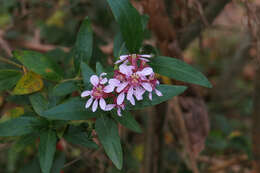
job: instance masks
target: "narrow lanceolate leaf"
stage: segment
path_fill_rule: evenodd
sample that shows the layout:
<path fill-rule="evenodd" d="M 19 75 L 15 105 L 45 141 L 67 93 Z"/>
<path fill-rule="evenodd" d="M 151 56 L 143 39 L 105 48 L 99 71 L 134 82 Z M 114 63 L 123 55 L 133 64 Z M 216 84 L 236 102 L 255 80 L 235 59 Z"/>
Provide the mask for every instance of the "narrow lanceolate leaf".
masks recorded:
<path fill-rule="evenodd" d="M 134 110 L 141 109 L 145 107 L 152 106 L 159 104 L 172 98 L 182 93 L 186 90 L 187 87 L 186 86 L 182 86 L 166 85 L 160 85 L 156 88 L 164 95 L 162 96 L 157 96 L 153 91 L 152 99 L 151 101 L 148 97 L 148 93 L 144 94 L 143 98 L 144 98 L 143 100 L 139 101 L 138 100 L 134 107 L 130 104 L 127 104 L 126 108 L 129 110 Z"/>
<path fill-rule="evenodd" d="M 34 134 L 25 135 L 20 137 L 16 142 L 13 147 L 15 152 L 20 152 L 24 149 L 30 145 L 35 144 L 36 139 L 38 138 L 38 134 L 36 133 L 32 133 Z"/>
<path fill-rule="evenodd" d="M 104 72 L 104 68 L 100 62 L 97 62 L 96 65 L 96 73 L 99 75 Z"/>
<path fill-rule="evenodd" d="M 11 89 L 15 86 L 18 81 L 22 76 L 22 73 L 20 71 L 16 70 L 4 69 L 6 70 L 0 70 L 0 91 Z"/>
<path fill-rule="evenodd" d="M 59 84 L 56 85 L 53 90 L 53 94 L 57 96 L 64 96 L 68 94 L 70 94 L 78 89 L 76 84 L 75 81 L 66 81 L 68 82 L 63 82 Z"/>
<path fill-rule="evenodd" d="M 65 152 L 62 152 L 60 153 L 56 156 L 54 161 L 53 164 L 51 171 L 51 173 L 61 173 L 61 171 L 64 166 L 66 159 Z"/>
<path fill-rule="evenodd" d="M 90 21 L 87 17 L 82 23 L 80 27 L 80 29 L 77 35 L 76 43 L 75 44 L 73 50 L 74 63 L 75 71 L 78 72 L 80 66 L 80 62 L 82 62 L 82 61 L 88 64 L 89 64 L 90 60 L 92 56 L 93 46 L 93 32 L 91 26 Z"/>
<path fill-rule="evenodd" d="M 68 101 L 66 101 L 66 102 L 51 108 L 43 112 L 42 116 L 43 116 L 49 119 L 60 120 L 85 120 L 87 119 L 96 117 L 96 113 L 91 112 L 91 110 L 85 108 L 85 101 L 79 98 L 73 98 Z"/>
<path fill-rule="evenodd" d="M 162 75 L 178 80 L 185 82 L 199 85 L 210 88 L 212 87 L 211 83 L 208 80 L 203 74 L 191 66 L 182 61 L 175 58 L 160 56 L 156 57 L 151 59 L 151 65 L 155 72 Z"/>
<path fill-rule="evenodd" d="M 141 133 L 142 133 L 142 130 L 139 124 L 134 118 L 131 114 L 130 112 L 126 111 L 122 111 L 122 116 L 118 116 L 116 112 L 117 111 L 112 111 L 111 114 L 112 112 L 112 117 L 121 124 L 127 128 L 134 131 L 134 132 Z"/>
<path fill-rule="evenodd" d="M 96 73 L 86 64 L 87 63 L 81 62 L 81 71 L 83 78 L 83 80 L 85 87 L 89 87 L 90 85 L 90 77 Z"/>
<path fill-rule="evenodd" d="M 50 129 L 51 130 L 43 132 L 40 136 L 40 141 L 38 155 L 39 160 L 41 169 L 43 173 L 50 173 L 53 162 L 54 157 L 56 149 L 56 144 L 57 140 L 56 133 Z"/>
<path fill-rule="evenodd" d="M 42 115 L 42 114 L 48 107 L 48 102 L 41 93 L 36 93 L 32 95 L 31 94 L 29 98 L 31 103 L 34 110 L 38 115 Z"/>
<path fill-rule="evenodd" d="M 23 65 L 31 71 L 32 71 L 42 76 L 43 78 L 54 81 L 59 81 L 61 78 L 62 80 L 62 74 L 61 76 L 62 71 L 58 65 L 56 63 L 46 56 L 45 55 L 38 52 L 32 51 L 15 51 L 14 53 L 14 57 L 18 59 Z"/>
<path fill-rule="evenodd" d="M 43 87 L 43 81 L 40 75 L 37 74 L 33 72 L 26 72 L 18 82 L 15 87 L 13 91 L 13 94 L 17 95 L 21 95 L 33 93 L 38 91 L 42 89 Z"/>
<path fill-rule="evenodd" d="M 129 54 L 129 53 L 127 49 L 121 33 L 120 32 L 118 33 L 117 34 L 114 39 L 114 41 L 113 54 L 116 59 L 117 60 L 120 55 L 122 55 Z"/>
<path fill-rule="evenodd" d="M 112 161 L 114 164 L 118 169 L 122 169 L 123 161 L 123 155 L 121 146 L 120 139 L 118 132 L 117 125 L 114 120 L 110 119 L 108 116 L 104 115 L 103 115 L 96 120 L 95 129 L 97 133 L 99 139 L 104 148 L 105 151 L 108 156 Z"/>
<path fill-rule="evenodd" d="M 118 24 L 119 24 L 120 30 L 124 39 L 126 46 L 130 53 L 138 53 L 143 41 L 143 26 L 141 17 L 137 10 L 133 7 L 129 1 L 130 0 L 107 0 L 108 3 Z"/>
<path fill-rule="evenodd" d="M 35 126 L 39 121 L 38 119 L 31 117 L 20 117 L 18 118 L 13 119 L 3 122 L 4 123 L 0 123 L 0 136 L 19 136 L 29 134 L 35 132 Z"/>
<path fill-rule="evenodd" d="M 73 144 L 78 145 L 79 145 L 89 148 L 97 149 L 98 147 L 98 145 L 90 139 L 89 139 L 87 134 L 86 131 L 82 131 L 79 127 L 70 126 L 68 130 L 65 134 L 64 137 L 66 140 L 67 141 Z"/>

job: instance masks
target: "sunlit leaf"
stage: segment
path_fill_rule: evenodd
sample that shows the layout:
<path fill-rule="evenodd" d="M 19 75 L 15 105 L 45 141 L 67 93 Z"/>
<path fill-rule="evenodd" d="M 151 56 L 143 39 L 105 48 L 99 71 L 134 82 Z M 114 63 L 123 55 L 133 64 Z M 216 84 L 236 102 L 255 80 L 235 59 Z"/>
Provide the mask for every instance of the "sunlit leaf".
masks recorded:
<path fill-rule="evenodd" d="M 17 95 L 21 95 L 33 93 L 42 89 L 43 87 L 43 81 L 40 75 L 37 74 L 33 72 L 26 72 L 18 82 L 15 87 L 13 91 L 13 94 Z"/>

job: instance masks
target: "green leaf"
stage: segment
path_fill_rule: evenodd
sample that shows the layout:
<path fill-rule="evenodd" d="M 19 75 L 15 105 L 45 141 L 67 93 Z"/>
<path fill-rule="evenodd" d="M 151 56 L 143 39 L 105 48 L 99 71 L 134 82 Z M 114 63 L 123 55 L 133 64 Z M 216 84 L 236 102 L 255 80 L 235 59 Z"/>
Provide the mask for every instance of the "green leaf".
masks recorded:
<path fill-rule="evenodd" d="M 115 36 L 114 41 L 114 43 L 113 54 L 116 59 L 117 61 L 117 59 L 120 55 L 129 54 L 128 50 L 127 49 L 121 33 L 120 32 Z"/>
<path fill-rule="evenodd" d="M 78 127 L 70 126 L 67 132 L 64 136 L 65 140 L 73 144 L 79 145 L 89 148 L 97 149 L 98 147 L 98 145 L 90 139 L 89 138 L 86 132 L 87 131 L 83 131 Z"/>
<path fill-rule="evenodd" d="M 35 144 L 36 139 L 38 138 L 38 134 L 34 133 L 33 134 L 25 135 L 26 136 L 21 136 L 14 145 L 13 147 L 15 152 L 20 152 L 29 145 L 34 144 Z"/>
<path fill-rule="evenodd" d="M 86 63 L 88 65 L 92 56 L 93 46 L 93 32 L 91 26 L 90 21 L 87 16 L 80 26 L 80 29 L 77 35 L 77 37 L 73 51 L 74 63 L 75 71 L 78 72 L 80 64 L 82 61 Z"/>
<path fill-rule="evenodd" d="M 90 85 L 90 77 L 96 73 L 86 64 L 87 63 L 81 62 L 81 70 L 83 78 L 83 80 L 85 87 L 89 87 Z"/>
<path fill-rule="evenodd" d="M 20 71 L 16 70 L 4 69 L 5 70 L 0 70 L 0 91 L 11 89 L 15 86 L 19 79 L 21 78 L 22 74 Z"/>
<path fill-rule="evenodd" d="M 162 96 L 158 96 L 154 93 L 153 92 L 152 102 L 148 97 L 148 93 L 144 94 L 143 100 L 139 101 L 137 101 L 136 105 L 127 104 L 126 109 L 129 110 L 136 110 L 141 109 L 145 107 L 152 106 L 159 104 L 172 98 L 184 92 L 187 88 L 186 86 L 182 86 L 166 85 L 160 85 L 156 88 L 164 95 Z"/>
<path fill-rule="evenodd" d="M 140 15 L 137 10 L 133 7 L 129 1 L 130 0 L 107 0 L 108 3 L 118 24 L 119 24 L 120 30 L 125 41 L 127 49 L 128 49 L 130 53 L 138 53 L 143 41 L 143 28 L 142 19 Z"/>
<path fill-rule="evenodd" d="M 95 126 L 95 129 L 97 133 L 99 139 L 104 148 L 105 151 L 108 156 L 112 161 L 114 164 L 118 169 L 122 169 L 123 161 L 123 155 L 121 146 L 120 139 L 118 132 L 117 125 L 114 120 L 110 119 L 108 116 L 104 115 L 100 116 L 102 117 L 97 118 Z"/>
<path fill-rule="evenodd" d="M 66 102 L 51 108 L 43 112 L 42 116 L 43 116 L 49 119 L 64 120 L 85 120 L 87 119 L 96 117 L 96 113 L 91 112 L 90 109 L 86 109 L 85 106 L 85 101 L 77 97 L 78 98 L 73 98 Z"/>
<path fill-rule="evenodd" d="M 148 24 L 149 20 L 150 17 L 147 15 L 145 14 L 141 16 L 143 29 L 145 31 L 146 28 Z"/>
<path fill-rule="evenodd" d="M 43 78 L 54 81 L 58 81 L 62 79 L 61 73 L 62 71 L 58 65 L 53 61 L 49 58 L 48 58 L 44 55 L 38 52 L 32 51 L 14 51 L 14 57 L 18 59 L 25 67 L 34 72 L 42 76 Z"/>
<path fill-rule="evenodd" d="M 126 111 L 122 111 L 122 116 L 118 116 L 116 112 L 117 111 L 112 111 L 111 113 L 113 118 L 121 124 L 127 128 L 128 128 L 133 131 L 138 133 L 142 133 L 142 130 L 139 124 L 138 123 L 131 114 L 130 112 Z"/>
<path fill-rule="evenodd" d="M 68 82 L 64 82 L 56 85 L 53 89 L 53 94 L 57 96 L 64 96 L 73 92 L 77 90 L 78 90 L 77 86 L 74 81 L 66 81 Z"/>
<path fill-rule="evenodd" d="M 44 132 L 40 135 L 40 139 L 38 155 L 39 160 L 41 169 L 43 173 L 50 173 L 52 166 L 55 153 L 56 149 L 56 144 L 57 140 L 56 133 L 50 129 L 50 130 Z"/>
<path fill-rule="evenodd" d="M 29 98 L 34 110 L 38 115 L 42 115 L 43 112 L 48 109 L 48 102 L 41 93 L 36 93 L 32 95 L 31 94 Z"/>
<path fill-rule="evenodd" d="M 104 68 L 100 62 L 97 62 L 96 65 L 96 73 L 99 75 L 104 72 Z"/>
<path fill-rule="evenodd" d="M 57 154 L 53 163 L 52 170 L 51 168 L 51 173 L 60 173 L 62 169 L 64 166 L 66 159 L 65 152 L 59 152 L 61 153 Z"/>
<path fill-rule="evenodd" d="M 208 80 L 203 74 L 191 66 L 182 61 L 175 58 L 160 56 L 156 57 L 151 59 L 151 65 L 154 71 L 155 72 L 162 75 L 178 80 L 189 83 L 191 83 L 199 85 L 210 88 L 212 87 L 211 83 Z"/>
<path fill-rule="evenodd" d="M 39 120 L 33 117 L 26 117 L 22 116 L 22 117 L 17 118 L 6 121 L 2 123 L 0 123 L 0 136 L 19 136 L 29 134 L 35 132 L 35 131 L 34 127 Z"/>
<path fill-rule="evenodd" d="M 27 164 L 18 172 L 21 173 L 39 173 L 41 172 L 39 164 L 37 157 L 32 160 L 34 161 L 32 161 L 28 164 Z"/>

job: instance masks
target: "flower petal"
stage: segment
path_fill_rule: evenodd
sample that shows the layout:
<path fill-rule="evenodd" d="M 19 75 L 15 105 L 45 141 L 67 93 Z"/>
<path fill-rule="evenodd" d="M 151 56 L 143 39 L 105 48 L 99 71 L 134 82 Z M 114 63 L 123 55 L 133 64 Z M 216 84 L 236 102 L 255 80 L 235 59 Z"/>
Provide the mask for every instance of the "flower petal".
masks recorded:
<path fill-rule="evenodd" d="M 116 90 L 117 92 L 121 92 L 128 84 L 128 82 L 124 82 L 122 83 L 118 86 Z"/>
<path fill-rule="evenodd" d="M 128 66 L 124 64 L 121 64 L 119 67 L 119 71 L 124 74 L 130 76 L 133 72 L 131 71 L 135 68 L 132 66 Z"/>
<path fill-rule="evenodd" d="M 99 79 L 97 75 L 92 75 L 90 79 L 90 81 L 93 86 L 97 86 L 99 83 Z"/>
<path fill-rule="evenodd" d="M 107 105 L 106 106 L 105 111 L 109 111 L 113 109 L 116 105 L 114 104 L 109 104 Z"/>
<path fill-rule="evenodd" d="M 135 100 L 133 96 L 128 99 L 129 98 L 127 98 L 133 106 L 134 104 L 135 106 Z"/>
<path fill-rule="evenodd" d="M 141 71 L 136 72 L 137 74 L 145 76 L 149 75 L 153 73 L 153 69 L 151 67 L 147 67 L 145 68 Z"/>
<path fill-rule="evenodd" d="M 137 100 L 142 100 L 143 98 L 142 94 L 143 95 L 145 91 L 143 88 L 139 87 L 137 87 L 134 92 L 134 94 Z"/>
<path fill-rule="evenodd" d="M 93 101 L 93 100 L 92 96 L 87 102 L 85 106 L 86 109 L 89 108 Z"/>
<path fill-rule="evenodd" d="M 146 54 L 143 55 L 141 55 L 141 57 L 150 58 L 153 56 Z"/>
<path fill-rule="evenodd" d="M 81 97 L 85 97 L 90 95 L 92 91 L 89 91 L 87 90 L 81 93 Z"/>
<path fill-rule="evenodd" d="M 100 79 L 101 78 L 106 75 L 108 74 L 104 72 L 103 71 L 100 75 Z"/>
<path fill-rule="evenodd" d="M 100 80 L 100 84 L 104 84 L 107 83 L 108 79 L 107 81 L 107 78 L 104 78 Z"/>
<path fill-rule="evenodd" d="M 125 94 L 123 91 L 122 94 L 121 92 L 117 98 L 117 104 L 120 105 L 122 104 L 125 98 Z"/>
<path fill-rule="evenodd" d="M 102 110 L 106 110 L 106 103 L 104 99 L 102 98 L 100 98 L 99 103 L 100 107 Z"/>
<path fill-rule="evenodd" d="M 133 94 L 134 92 L 133 87 L 130 87 L 127 93 L 127 97 L 128 101 L 132 96 L 133 98 Z"/>
<path fill-rule="evenodd" d="M 120 58 L 120 60 L 124 60 L 128 58 L 127 57 L 130 55 L 122 55 L 118 58 Z"/>
<path fill-rule="evenodd" d="M 119 107 L 117 111 L 118 116 L 122 116 L 121 111 L 121 109 Z"/>
<path fill-rule="evenodd" d="M 163 96 L 163 95 L 159 90 L 155 89 L 155 92 L 157 96 Z"/>
<path fill-rule="evenodd" d="M 118 64 L 124 61 L 125 60 L 118 60 L 113 64 Z"/>
<path fill-rule="evenodd" d="M 117 79 L 112 78 L 112 79 L 109 80 L 109 84 L 111 84 L 115 86 L 118 86 L 120 83 L 121 82 Z"/>
<path fill-rule="evenodd" d="M 149 91 L 147 92 L 152 92 L 152 87 L 150 83 L 144 82 L 146 83 L 141 83 L 141 84 L 145 90 Z"/>
<path fill-rule="evenodd" d="M 138 58 L 141 60 L 147 62 L 151 61 L 150 60 L 143 58 Z"/>
<path fill-rule="evenodd" d="M 104 89 L 105 94 L 106 93 L 110 93 L 114 91 L 115 86 L 113 85 L 107 85 Z"/>
<path fill-rule="evenodd" d="M 95 100 L 92 106 L 92 110 L 94 113 L 97 109 L 98 105 L 98 99 L 95 99 Z"/>
<path fill-rule="evenodd" d="M 152 92 L 149 92 L 149 99 L 152 100 Z"/>

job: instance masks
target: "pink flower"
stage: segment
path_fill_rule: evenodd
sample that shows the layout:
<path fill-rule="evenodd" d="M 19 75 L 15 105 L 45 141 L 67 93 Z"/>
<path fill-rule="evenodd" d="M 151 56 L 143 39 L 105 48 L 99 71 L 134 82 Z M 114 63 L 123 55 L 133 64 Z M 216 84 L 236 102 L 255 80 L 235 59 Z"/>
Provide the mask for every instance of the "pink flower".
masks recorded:
<path fill-rule="evenodd" d="M 156 86 L 160 84 L 160 82 L 155 78 L 155 74 L 153 73 L 149 76 L 148 80 L 152 87 L 152 91 L 156 91 L 155 92 L 157 96 L 162 96 L 162 94 L 158 89 L 157 91 Z M 149 99 L 152 100 L 152 92 L 149 92 Z"/>
<path fill-rule="evenodd" d="M 117 103 L 116 98 L 114 101 L 114 104 L 108 104 L 106 108 L 108 110 L 112 110 L 113 108 L 117 108 L 117 112 L 118 116 L 122 116 L 121 111 L 122 110 L 120 109 L 125 110 L 125 104 L 123 103 L 119 105 Z"/>
<path fill-rule="evenodd" d="M 92 75 L 90 79 L 90 81 L 93 86 L 92 90 L 87 90 L 83 92 L 82 91 L 81 97 L 85 97 L 90 96 L 90 98 L 86 103 L 85 108 L 89 108 L 93 101 L 92 110 L 94 113 L 97 109 L 99 104 L 101 109 L 106 111 L 106 105 L 105 98 L 107 98 L 109 92 L 105 91 L 107 92 L 104 91 L 105 87 L 105 85 L 103 84 L 107 83 L 107 78 L 104 78 L 102 77 L 106 75 L 106 73 L 102 73 L 99 78 L 97 75 Z"/>
<path fill-rule="evenodd" d="M 129 63 L 135 66 L 137 66 L 137 61 L 140 60 L 145 62 L 149 62 L 150 61 L 146 58 L 151 58 L 151 55 L 142 55 L 134 54 L 131 54 L 127 55 L 122 55 L 118 58 L 120 59 L 116 61 L 115 64 L 118 64 L 123 62 L 123 64 L 125 64 L 129 62 L 131 62 Z"/>
<path fill-rule="evenodd" d="M 140 71 L 136 71 L 134 67 L 135 66 L 128 66 L 124 64 L 123 64 L 119 66 L 119 71 L 121 74 L 119 75 L 123 75 L 123 79 L 120 84 L 116 86 L 116 93 L 120 93 L 117 98 L 117 105 L 121 105 L 124 101 L 126 95 L 127 100 L 129 100 L 132 105 L 135 105 L 135 101 L 133 96 L 135 96 L 137 100 L 141 100 L 143 99 L 142 95 L 143 95 L 145 91 L 152 92 L 153 89 L 151 84 L 147 81 L 147 77 L 146 76 L 150 75 L 154 72 L 153 71 L 151 67 L 146 67 L 144 68 Z"/>

